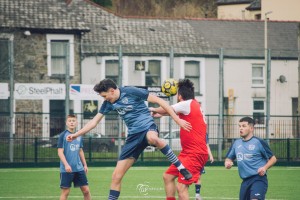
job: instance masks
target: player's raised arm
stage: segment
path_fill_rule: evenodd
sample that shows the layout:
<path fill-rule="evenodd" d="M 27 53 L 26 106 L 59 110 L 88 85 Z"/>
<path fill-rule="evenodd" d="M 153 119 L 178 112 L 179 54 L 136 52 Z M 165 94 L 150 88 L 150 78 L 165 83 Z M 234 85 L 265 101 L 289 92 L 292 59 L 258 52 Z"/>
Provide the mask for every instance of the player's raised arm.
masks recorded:
<path fill-rule="evenodd" d="M 147 101 L 153 103 L 159 104 L 174 120 L 179 126 L 188 131 L 192 130 L 190 129 L 192 128 L 190 123 L 184 120 L 179 118 L 171 106 L 167 104 L 167 102 L 160 98 L 154 95 L 150 94 L 149 95 Z"/>
<path fill-rule="evenodd" d="M 82 129 L 78 130 L 75 134 L 71 134 L 67 136 L 66 140 L 70 142 L 71 141 L 75 139 L 79 136 L 87 133 L 91 130 L 96 127 L 99 122 L 100 122 L 104 115 L 100 113 L 98 113 L 95 117 L 86 124 Z"/>

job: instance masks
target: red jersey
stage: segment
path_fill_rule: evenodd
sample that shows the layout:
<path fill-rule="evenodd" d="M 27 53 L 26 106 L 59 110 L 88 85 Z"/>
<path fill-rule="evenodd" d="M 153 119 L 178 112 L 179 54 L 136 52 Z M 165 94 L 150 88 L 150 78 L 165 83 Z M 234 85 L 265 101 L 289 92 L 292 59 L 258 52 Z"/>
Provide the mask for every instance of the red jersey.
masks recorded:
<path fill-rule="evenodd" d="M 190 99 L 192 100 L 183 101 L 173 105 L 172 107 L 179 116 L 180 118 L 185 120 L 191 123 L 192 128 L 193 129 L 189 132 L 181 128 L 180 131 L 180 140 L 182 148 L 181 154 L 208 154 L 206 143 L 206 123 L 204 115 L 200 105 L 195 99 Z"/>

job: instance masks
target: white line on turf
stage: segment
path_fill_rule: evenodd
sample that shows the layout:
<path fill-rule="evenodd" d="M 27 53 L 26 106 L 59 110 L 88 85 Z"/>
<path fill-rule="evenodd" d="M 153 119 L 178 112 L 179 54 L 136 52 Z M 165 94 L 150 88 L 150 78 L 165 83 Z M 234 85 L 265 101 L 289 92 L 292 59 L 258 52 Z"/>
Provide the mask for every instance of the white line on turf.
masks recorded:
<path fill-rule="evenodd" d="M 0 195 L 0 199 L 57 199 L 60 197 L 58 196 L 32 196 L 14 197 L 1 197 Z M 165 199 L 165 197 L 163 196 L 123 196 L 119 197 L 120 200 L 125 199 L 129 199 L 127 200 L 134 199 Z M 205 199 L 218 200 L 236 200 L 239 198 L 223 197 L 205 197 Z M 82 196 L 69 196 L 69 198 L 76 199 L 82 199 Z M 104 199 L 108 197 L 106 196 L 93 196 L 93 198 L 104 198 Z M 286 200 L 284 199 L 266 199 L 269 200 Z M 196 197 L 190 197 L 190 199 L 194 199 Z"/>

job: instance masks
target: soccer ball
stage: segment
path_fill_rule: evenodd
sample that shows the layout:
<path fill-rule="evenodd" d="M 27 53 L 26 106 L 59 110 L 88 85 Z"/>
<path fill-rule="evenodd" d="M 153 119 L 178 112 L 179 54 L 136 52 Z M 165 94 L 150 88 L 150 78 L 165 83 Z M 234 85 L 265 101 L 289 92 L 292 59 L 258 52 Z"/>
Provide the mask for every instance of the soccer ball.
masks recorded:
<path fill-rule="evenodd" d="M 167 96 L 169 96 L 167 97 L 173 96 L 177 94 L 178 86 L 178 82 L 176 80 L 172 79 L 168 79 L 164 81 L 161 87 L 163 93 Z"/>

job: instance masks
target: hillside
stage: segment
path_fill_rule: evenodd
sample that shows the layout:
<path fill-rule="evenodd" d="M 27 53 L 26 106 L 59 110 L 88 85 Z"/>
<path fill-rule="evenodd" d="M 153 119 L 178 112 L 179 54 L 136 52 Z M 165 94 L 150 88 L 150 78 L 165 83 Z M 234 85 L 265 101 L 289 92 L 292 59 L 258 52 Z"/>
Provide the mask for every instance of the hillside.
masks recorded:
<path fill-rule="evenodd" d="M 122 16 L 136 16 L 159 17 L 167 17 L 182 18 L 186 17 L 193 18 L 216 18 L 216 5 L 215 1 L 209 0 L 94 0 L 94 2 L 111 10 L 115 13 Z"/>

